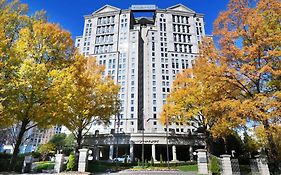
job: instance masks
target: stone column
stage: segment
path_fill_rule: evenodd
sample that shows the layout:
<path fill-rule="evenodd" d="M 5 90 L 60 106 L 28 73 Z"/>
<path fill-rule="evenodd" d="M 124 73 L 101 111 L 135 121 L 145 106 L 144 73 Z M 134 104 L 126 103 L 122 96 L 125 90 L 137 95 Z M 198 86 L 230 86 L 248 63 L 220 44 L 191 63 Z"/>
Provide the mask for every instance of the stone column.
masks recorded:
<path fill-rule="evenodd" d="M 110 145 L 109 150 L 109 160 L 113 160 L 113 159 L 114 145 Z"/>
<path fill-rule="evenodd" d="M 270 175 L 270 174 L 266 158 L 260 157 L 259 155 L 254 157 L 256 157 L 256 159 L 258 168 L 260 175 Z"/>
<path fill-rule="evenodd" d="M 131 162 L 134 162 L 134 144 L 132 143 L 130 143 L 130 151 L 129 149 L 130 153 L 130 158 Z"/>
<path fill-rule="evenodd" d="M 55 157 L 55 163 L 54 170 L 56 173 L 60 173 L 62 171 L 63 167 L 64 159 L 64 155 L 62 154 L 56 154 Z"/>
<path fill-rule="evenodd" d="M 207 150 L 203 149 L 198 149 L 197 151 L 196 149 L 197 155 L 198 170 L 198 174 L 208 174 L 208 167 L 207 156 L 206 152 L 207 154 Z"/>
<path fill-rule="evenodd" d="M 221 155 L 222 167 L 222 175 L 232 175 L 232 170 L 230 157 L 232 156 L 228 155 L 224 154 L 226 155 Z"/>
<path fill-rule="evenodd" d="M 174 144 L 172 147 L 172 157 L 173 155 L 172 161 L 178 161 L 177 158 L 176 150 L 176 146 Z"/>
<path fill-rule="evenodd" d="M 99 160 L 100 152 L 98 151 L 100 151 L 98 147 L 95 147 L 94 151 L 96 152 L 94 152 L 95 160 Z"/>
<path fill-rule="evenodd" d="M 22 170 L 23 173 L 30 173 L 32 167 L 33 157 L 31 156 L 25 156 L 24 161 L 24 162 Z"/>
<path fill-rule="evenodd" d="M 152 156 L 155 162 L 156 160 L 157 162 L 156 157 L 156 150 L 155 152 L 156 148 L 155 144 L 152 144 Z"/>
<path fill-rule="evenodd" d="M 78 168 L 78 172 L 86 172 L 87 168 L 88 158 L 88 149 L 79 149 L 79 155 Z"/>
<path fill-rule="evenodd" d="M 189 151 L 190 161 L 194 161 L 193 152 L 193 147 L 191 146 L 189 146 Z"/>

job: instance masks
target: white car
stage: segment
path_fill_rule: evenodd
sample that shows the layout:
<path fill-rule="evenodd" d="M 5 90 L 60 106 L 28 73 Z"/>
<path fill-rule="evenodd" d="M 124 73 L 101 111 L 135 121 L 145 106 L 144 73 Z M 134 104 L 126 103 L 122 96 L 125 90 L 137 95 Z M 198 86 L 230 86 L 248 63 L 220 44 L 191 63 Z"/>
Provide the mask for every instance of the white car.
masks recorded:
<path fill-rule="evenodd" d="M 120 162 L 125 163 L 125 159 L 127 159 L 127 163 L 131 162 L 130 156 L 128 155 L 123 155 L 123 156 L 115 158 L 114 159 L 113 161 L 116 162 Z"/>

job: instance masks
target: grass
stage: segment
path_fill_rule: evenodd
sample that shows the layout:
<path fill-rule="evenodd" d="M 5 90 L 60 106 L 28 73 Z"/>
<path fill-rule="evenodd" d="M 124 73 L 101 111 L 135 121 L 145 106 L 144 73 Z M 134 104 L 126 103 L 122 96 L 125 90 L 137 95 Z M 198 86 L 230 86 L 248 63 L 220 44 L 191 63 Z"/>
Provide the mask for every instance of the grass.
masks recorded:
<path fill-rule="evenodd" d="M 88 166 L 88 171 L 91 172 L 95 173 L 106 172 L 108 170 L 114 171 L 118 171 L 126 169 L 129 169 L 130 167 L 129 165 L 125 166 L 124 164 L 119 163 L 118 162 L 116 167 L 116 163 L 112 163 L 98 162 L 92 162 L 94 163 L 89 163 Z"/>
<path fill-rule="evenodd" d="M 198 171 L 198 166 L 196 165 L 184 165 L 175 167 L 177 169 L 181 171 L 186 171 L 184 172 L 191 171 Z"/>
<path fill-rule="evenodd" d="M 170 167 L 170 169 L 165 165 L 155 164 L 155 166 L 145 166 L 143 169 L 142 166 L 136 166 L 136 162 L 135 164 L 127 164 L 117 163 L 117 167 L 116 164 L 116 163 L 96 162 L 90 162 L 88 166 L 88 172 L 97 173 L 110 171 L 114 171 L 113 172 L 122 170 L 127 169 L 138 171 L 143 170 L 149 171 L 150 170 L 159 171 L 164 170 L 173 170 L 186 171 L 184 172 L 191 171 L 195 172 L 199 170 L 198 169 L 197 164 L 187 164 L 189 165 L 183 164 L 185 165 L 172 164 Z"/>
<path fill-rule="evenodd" d="M 198 166 L 196 165 L 183 165 L 179 166 L 174 166 L 170 167 L 170 170 L 178 170 L 186 172 L 189 171 L 198 171 Z M 131 170 L 157 170 L 155 171 L 160 170 L 169 170 L 169 168 L 167 167 L 155 167 L 151 166 L 142 168 L 142 166 L 133 166 L 135 167 L 131 168 Z"/>

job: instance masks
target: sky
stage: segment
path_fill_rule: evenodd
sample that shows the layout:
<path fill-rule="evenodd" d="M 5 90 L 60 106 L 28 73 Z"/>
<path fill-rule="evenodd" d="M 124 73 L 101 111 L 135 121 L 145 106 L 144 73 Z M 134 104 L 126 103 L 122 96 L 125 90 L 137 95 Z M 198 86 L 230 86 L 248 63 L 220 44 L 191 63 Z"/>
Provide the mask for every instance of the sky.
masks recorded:
<path fill-rule="evenodd" d="M 150 4 L 156 5 L 159 9 L 164 9 L 177 4 L 180 3 L 195 11 L 195 12 L 204 14 L 206 34 L 212 34 L 213 27 L 213 23 L 218 16 L 220 11 L 226 10 L 228 0 L 174 0 L 170 1 L 160 0 L 21 0 L 22 3 L 28 4 L 31 15 L 36 11 L 43 10 L 47 11 L 47 16 L 50 22 L 58 23 L 65 29 L 71 32 L 73 38 L 82 35 L 84 20 L 83 16 L 90 14 L 103 6 L 107 4 L 117 7 L 121 9 L 128 9 L 131 5 Z"/>

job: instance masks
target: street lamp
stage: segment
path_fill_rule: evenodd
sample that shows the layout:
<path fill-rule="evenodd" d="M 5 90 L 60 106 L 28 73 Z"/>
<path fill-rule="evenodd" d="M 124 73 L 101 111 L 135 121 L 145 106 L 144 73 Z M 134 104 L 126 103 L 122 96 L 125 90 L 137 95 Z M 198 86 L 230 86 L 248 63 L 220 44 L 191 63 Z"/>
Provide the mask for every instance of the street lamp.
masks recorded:
<path fill-rule="evenodd" d="M 167 161 L 168 169 L 170 169 L 169 160 L 169 150 L 168 135 L 168 116 L 165 110 L 166 124 L 166 143 L 167 157 Z"/>
<path fill-rule="evenodd" d="M 144 111 L 143 109 L 143 114 L 142 127 L 142 168 L 144 168 Z"/>
<path fill-rule="evenodd" d="M 116 147 L 116 158 L 118 158 L 118 135 L 119 131 L 120 123 L 119 113 L 117 116 L 117 126 L 116 139 L 117 144 Z M 116 162 L 116 167 L 117 165 L 117 160 Z"/>

